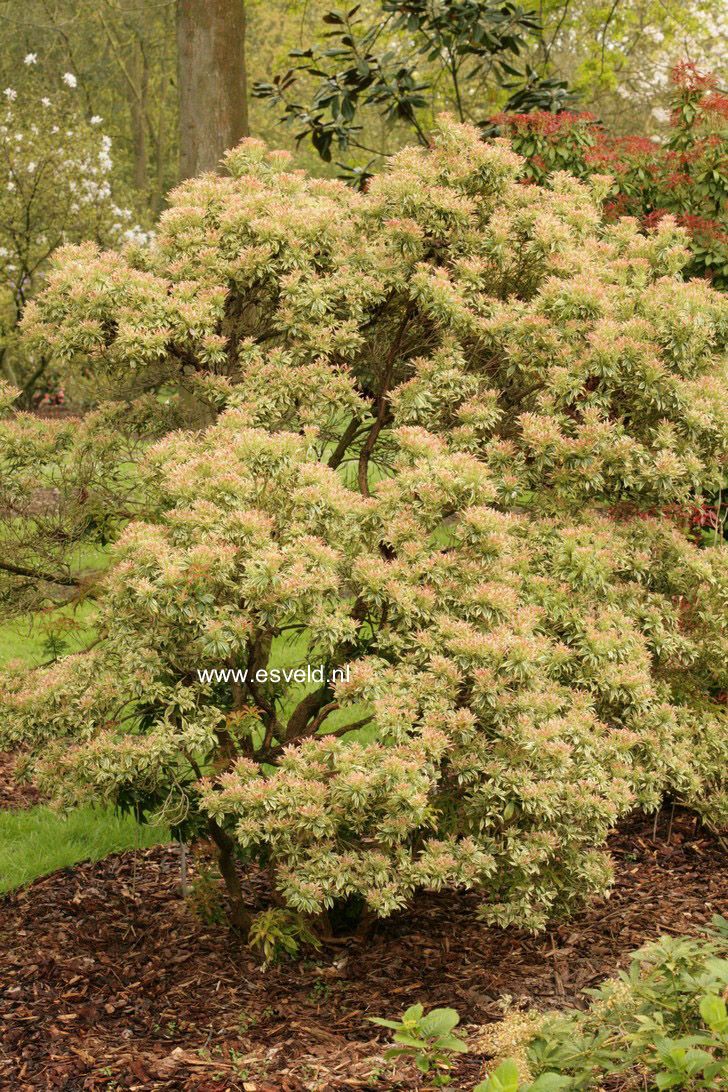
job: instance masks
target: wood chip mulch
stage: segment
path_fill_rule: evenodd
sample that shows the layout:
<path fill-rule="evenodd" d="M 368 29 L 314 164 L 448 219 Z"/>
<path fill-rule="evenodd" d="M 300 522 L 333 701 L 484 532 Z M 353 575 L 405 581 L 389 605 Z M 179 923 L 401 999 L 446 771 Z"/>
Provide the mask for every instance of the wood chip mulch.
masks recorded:
<path fill-rule="evenodd" d="M 58 872 L 0 900 L 0 1089 L 176 1089 L 200 1092 L 279 1092 L 426 1088 L 409 1068 L 382 1062 L 388 1034 L 366 1021 L 369 1015 L 395 1017 L 411 1002 L 457 1007 L 464 1025 L 481 1025 L 500 1018 L 498 998 L 507 993 L 544 1009 L 579 1003 L 579 992 L 611 974 L 629 951 L 660 934 L 693 933 L 714 914 L 728 912 L 728 856 L 725 843 L 705 829 L 696 832 L 693 817 L 678 810 L 667 844 L 668 814 L 664 812 L 654 840 L 652 818 L 632 817 L 610 839 L 618 877 L 612 896 L 544 935 L 484 929 L 473 914 L 476 901 L 469 895 L 426 896 L 413 909 L 379 925 L 373 939 L 330 946 L 306 960 L 264 970 L 223 925 L 207 925 L 180 899 L 178 847 L 170 846 L 121 854 Z M 484 1074 L 484 1059 L 472 1052 L 460 1062 L 452 1088 L 469 1091 Z M 254 895 L 262 896 L 262 878 L 253 878 Z"/>

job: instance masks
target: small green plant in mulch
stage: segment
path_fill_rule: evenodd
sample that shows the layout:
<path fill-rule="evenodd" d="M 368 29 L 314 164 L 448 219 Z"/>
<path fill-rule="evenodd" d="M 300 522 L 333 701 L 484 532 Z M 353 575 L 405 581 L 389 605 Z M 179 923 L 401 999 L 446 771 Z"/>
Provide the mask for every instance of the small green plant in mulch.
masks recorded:
<path fill-rule="evenodd" d="M 385 1057 L 389 1059 L 404 1055 L 413 1058 L 417 1069 L 424 1074 L 432 1074 L 433 1085 L 440 1088 L 451 1083 L 450 1068 L 453 1055 L 467 1052 L 467 1047 L 461 1035 L 455 1034 L 454 1030 L 459 1022 L 458 1012 L 451 1008 L 435 1008 L 425 1015 L 422 1004 L 415 1004 L 407 1009 L 399 1022 L 380 1018 L 369 1018 L 375 1023 L 394 1030 L 393 1039 L 397 1045 L 387 1051 Z"/>
<path fill-rule="evenodd" d="M 484 1027 L 471 1041 L 478 1051 L 492 1057 L 490 1074 L 472 1092 L 553 1092 L 558 1089 L 601 1090 L 607 1081 L 622 1080 L 624 1088 L 677 1089 L 724 1089 L 728 1087 L 728 921 L 716 915 L 706 937 L 663 937 L 633 952 L 628 968 L 595 989 L 584 991 L 592 1000 L 587 1010 L 571 1009 L 543 1014 L 511 1008 L 502 1022 Z M 394 1030 L 395 1047 L 385 1056 L 411 1055 L 422 1073 L 435 1072 L 436 1087 L 450 1083 L 453 1056 L 469 1050 L 463 1039 L 452 1034 L 459 1017 L 453 1009 L 434 1009 L 425 1017 L 422 1005 L 413 1005 L 398 1022 L 379 1019 L 373 1021 Z"/>
<path fill-rule="evenodd" d="M 224 923 L 227 918 L 224 899 L 221 890 L 221 876 L 217 869 L 202 857 L 198 856 L 195 862 L 195 875 L 186 898 L 187 907 L 207 925 L 219 925 Z"/>
<path fill-rule="evenodd" d="M 321 948 L 321 943 L 308 927 L 303 916 L 280 908 L 270 908 L 255 915 L 248 936 L 249 947 L 263 955 L 263 967 L 278 963 L 284 958 L 297 956 L 303 945 L 309 945 L 317 949 Z"/>

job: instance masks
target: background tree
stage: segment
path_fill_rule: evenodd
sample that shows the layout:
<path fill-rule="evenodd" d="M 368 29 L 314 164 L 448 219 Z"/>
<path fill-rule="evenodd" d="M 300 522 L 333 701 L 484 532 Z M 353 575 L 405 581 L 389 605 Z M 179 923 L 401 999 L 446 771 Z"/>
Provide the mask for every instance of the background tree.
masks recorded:
<path fill-rule="evenodd" d="M 0 0 L 3 52 L 0 62 L 0 85 L 14 86 L 25 55 L 34 51 L 47 82 L 66 70 L 75 74 L 87 118 L 101 115 L 115 146 L 115 169 L 124 183 L 136 188 L 137 216 L 157 215 L 164 195 L 179 178 L 179 103 L 176 0 L 161 0 L 151 6 L 138 0 L 75 0 L 28 0 L 22 7 Z M 715 70 L 722 83 L 725 33 L 709 0 L 620 0 L 602 5 L 545 0 L 533 8 L 543 31 L 526 38 L 514 66 L 527 76 L 526 90 L 533 90 L 534 79 L 548 84 L 560 103 L 559 84 L 573 88 L 582 104 L 603 119 L 612 133 L 662 134 L 667 122 L 668 73 L 675 61 L 685 57 Z M 338 30 L 321 22 L 329 6 L 323 0 L 272 6 L 249 0 L 246 9 L 230 8 L 231 40 L 241 39 L 236 29 L 245 15 L 251 86 L 290 69 L 289 51 L 320 40 L 322 29 Z M 429 50 L 413 57 L 406 26 L 393 30 L 395 19 L 373 0 L 364 0 L 358 11 L 354 39 L 386 22 L 371 50 L 375 58 L 389 55 L 381 78 L 396 89 L 397 70 L 415 65 L 414 82 L 428 84 L 418 115 L 429 126 L 440 108 L 457 109 L 446 48 L 439 59 L 428 60 Z M 487 64 L 471 77 L 477 55 L 460 67 L 463 116 L 475 122 L 497 111 L 517 88 L 501 87 L 495 79 L 482 80 Z M 250 131 L 295 150 L 299 164 L 318 173 L 334 173 L 335 169 L 323 163 L 308 140 L 296 148 L 297 125 L 276 132 L 274 116 L 263 99 L 249 101 Z M 356 140 L 367 147 L 391 153 L 414 137 L 409 121 L 385 122 L 380 115 L 382 103 L 358 111 Z M 298 71 L 294 101 L 309 105 L 318 92 L 321 77 Z M 345 71 L 354 63 L 342 54 L 342 59 L 325 58 L 322 70 L 329 75 Z M 364 167 L 372 153 L 351 147 L 353 166 Z M 505 29 L 485 20 L 482 45 Z M 234 81 L 240 78 L 239 56 L 230 53 Z M 518 108 L 531 110 L 540 103 L 532 98 Z M 501 74 L 506 84 L 518 79 L 505 71 Z M 430 18 L 420 5 L 412 14 Z M 466 34 L 470 15 L 463 8 Z M 510 64 L 507 50 L 497 55 Z M 208 5 L 208 22 L 217 9 Z M 336 48 L 351 52 L 339 39 Z M 484 5 L 494 13 L 498 5 Z"/>
<path fill-rule="evenodd" d="M 73 73 L 56 74 L 55 87 L 46 94 L 45 80 L 37 72 L 37 58 L 33 53 L 27 55 L 15 85 L 4 88 L 0 110 L 0 329 L 0 372 L 20 389 L 24 405 L 30 406 L 36 387 L 47 379 L 48 358 L 41 346 L 31 359 L 25 359 L 18 343 L 17 328 L 25 305 L 42 283 L 48 258 L 58 246 L 88 238 L 108 247 L 144 237 L 113 179 L 112 140 L 98 116 L 87 120 L 78 105 L 79 91 Z"/>
<path fill-rule="evenodd" d="M 81 0 L 71 5 L 64 0 L 31 0 L 21 8 L 0 2 L 4 49 L 0 65 L 4 85 L 15 86 L 27 52 L 37 55 L 38 80 L 54 88 L 59 74 L 69 70 L 77 80 L 79 108 L 88 119 L 99 115 L 115 146 L 115 176 L 134 193 L 136 215 L 157 214 L 165 192 L 176 182 L 178 167 L 175 14 L 174 0 L 163 0 L 150 6 L 134 0 L 105 0 L 98 4 Z"/>
<path fill-rule="evenodd" d="M 562 83 L 541 80 L 531 68 L 521 73 L 515 66 L 540 33 L 540 24 L 535 13 L 511 2 L 493 3 L 489 0 L 447 0 L 443 4 L 424 0 L 382 0 L 373 11 L 356 6 L 348 10 L 326 12 L 322 21 L 332 29 L 327 31 L 328 49 L 315 45 L 291 51 L 295 66 L 269 83 L 256 82 L 253 94 L 284 107 L 281 120 L 296 129 L 297 143 L 309 136 L 321 159 L 331 161 L 333 146 L 343 155 L 351 147 L 380 154 L 383 149 L 371 147 L 361 112 L 370 106 L 378 109 L 387 127 L 400 122 L 426 147 L 434 109 L 444 106 L 453 109 L 461 121 L 479 119 L 494 87 L 518 87 L 518 107 L 564 105 L 571 101 Z M 301 73 L 315 78 L 316 85 L 309 105 L 290 100 Z"/>
<path fill-rule="evenodd" d="M 245 47 L 245 0 L 177 0 L 177 64 L 179 93 L 180 177 L 184 179 L 218 167 L 224 152 L 248 134 L 247 89 Z"/>
<path fill-rule="evenodd" d="M 310 138 L 319 153 L 330 160 L 333 147 L 347 153 L 360 183 L 372 155 L 390 154 L 411 137 L 424 141 L 437 111 L 450 108 L 459 118 L 482 124 L 496 110 L 527 112 L 540 109 L 561 110 L 577 102 L 603 119 L 615 136 L 635 131 L 646 137 L 663 134 L 668 117 L 669 71 L 679 58 L 708 59 L 719 73 L 724 62 L 717 45 L 725 36 L 709 2 L 625 0 L 599 5 L 545 0 L 536 7 L 491 3 L 432 2 L 402 3 L 388 1 L 326 12 L 307 45 L 296 44 L 287 64 L 282 58 L 273 77 L 254 84 L 254 94 L 283 109 L 279 116 L 299 143 Z"/>
<path fill-rule="evenodd" d="M 716 71 L 725 83 L 725 25 L 723 12 L 708 0 L 568 0 L 545 0 L 538 6 L 544 30 L 531 62 L 540 72 L 544 67 L 575 90 L 584 106 L 598 117 L 615 137 L 636 133 L 642 136 L 661 135 L 669 119 L 670 73 L 676 61 L 685 60 Z"/>

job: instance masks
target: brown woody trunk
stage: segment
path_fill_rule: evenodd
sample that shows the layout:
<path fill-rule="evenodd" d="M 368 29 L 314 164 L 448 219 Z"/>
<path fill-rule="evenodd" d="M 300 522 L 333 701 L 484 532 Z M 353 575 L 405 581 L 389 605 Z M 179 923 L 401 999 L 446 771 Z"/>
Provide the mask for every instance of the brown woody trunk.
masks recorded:
<path fill-rule="evenodd" d="M 247 82 L 245 59 L 245 0 L 177 0 L 177 25 L 180 146 L 180 178 L 184 179 L 218 168 L 223 152 L 248 135 Z"/>
<path fill-rule="evenodd" d="M 129 90 L 134 172 L 134 188 L 141 193 L 147 193 L 147 136 L 146 131 L 149 70 L 140 42 L 136 38 L 132 48 L 131 70 L 132 84 Z"/>
<path fill-rule="evenodd" d="M 209 826 L 210 832 L 218 850 L 218 863 L 221 875 L 225 884 L 229 901 L 230 919 L 233 927 L 246 938 L 248 934 L 252 923 L 252 916 L 245 903 L 239 877 L 235 865 L 234 844 L 229 835 L 213 820 L 209 820 Z"/>
<path fill-rule="evenodd" d="M 166 146 L 165 103 L 167 92 L 170 82 L 166 78 L 161 86 L 158 120 L 156 134 L 155 163 L 155 179 L 149 205 L 152 215 L 156 218 L 161 208 L 164 191 L 164 174 Z"/>

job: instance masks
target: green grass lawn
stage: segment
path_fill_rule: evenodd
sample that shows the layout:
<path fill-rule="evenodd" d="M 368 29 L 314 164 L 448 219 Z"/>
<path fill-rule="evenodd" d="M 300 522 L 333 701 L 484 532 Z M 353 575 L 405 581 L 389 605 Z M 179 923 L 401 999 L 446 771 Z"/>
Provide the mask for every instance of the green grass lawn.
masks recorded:
<path fill-rule="evenodd" d="M 44 805 L 24 810 L 0 811 L 0 895 L 30 882 L 35 878 L 88 859 L 97 860 L 114 853 L 136 847 L 144 848 L 169 840 L 169 832 L 163 828 L 141 826 L 131 817 L 118 817 L 107 811 L 89 808 L 73 812 L 67 817 L 62 817 Z"/>
<path fill-rule="evenodd" d="M 72 812 L 65 818 L 44 805 L 23 810 L 0 811 L 0 895 L 30 882 L 38 877 L 85 860 L 98 860 L 112 853 L 139 847 L 146 847 L 168 841 L 170 832 L 164 827 L 139 826 L 132 817 L 119 817 L 106 810 L 89 808 Z M 29 664 L 38 664 L 48 658 L 42 646 L 46 636 L 37 619 L 0 627 L 0 664 L 15 659 L 25 660 Z M 305 637 L 301 636 L 292 641 L 278 641 L 271 657 L 271 666 L 284 667 L 297 666 L 307 658 Z M 77 608 L 73 616 L 80 625 L 69 637 L 69 651 L 92 637 L 94 605 L 89 603 Z M 325 729 L 330 731 L 365 714 L 368 710 L 364 706 L 335 712 L 326 722 Z M 291 685 L 283 715 L 288 715 L 309 687 Z M 371 738 L 375 730 L 370 726 L 351 734 L 363 742 Z M 71 613 L 66 607 L 54 613 L 60 616 Z"/>
<path fill-rule="evenodd" d="M 112 853 L 169 841 L 167 828 L 138 825 L 132 816 L 119 817 L 107 810 L 91 808 L 80 809 L 64 818 L 46 806 L 37 806 L 23 810 L 0 810 L 0 895 L 30 882 L 38 877 L 85 860 L 98 860 Z M 0 665 L 19 658 L 30 665 L 40 664 L 49 658 L 44 646 L 48 636 L 47 622 L 68 619 L 75 624 L 63 632 L 70 652 L 93 639 L 93 618 L 96 607 L 89 601 L 75 608 L 62 607 L 50 614 L 0 626 Z"/>
<path fill-rule="evenodd" d="M 34 667 L 53 658 L 48 645 L 49 638 L 62 641 L 64 646 L 57 651 L 73 652 L 91 642 L 94 636 L 94 619 L 96 607 L 92 600 L 88 600 L 74 606 L 64 605 L 0 625 L 0 667 L 15 659 L 20 659 Z M 82 544 L 74 547 L 69 556 L 69 563 L 73 570 L 102 569 L 108 565 L 108 551 L 92 544 Z"/>
<path fill-rule="evenodd" d="M 21 659 L 31 666 L 36 666 L 52 658 L 47 643 L 52 634 L 66 643 L 64 651 L 73 652 L 91 642 L 94 636 L 94 616 L 97 609 L 92 602 L 88 601 L 75 607 L 65 606 L 44 614 L 30 617 L 0 626 L 0 667 L 15 659 Z"/>

